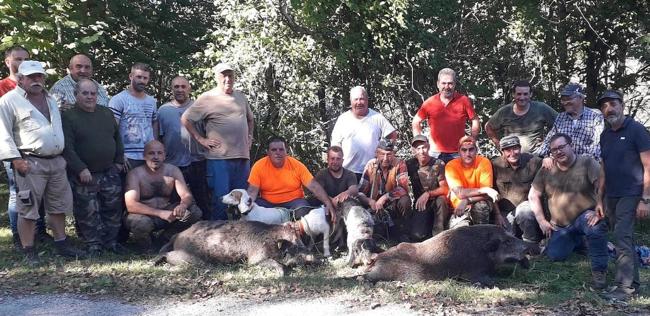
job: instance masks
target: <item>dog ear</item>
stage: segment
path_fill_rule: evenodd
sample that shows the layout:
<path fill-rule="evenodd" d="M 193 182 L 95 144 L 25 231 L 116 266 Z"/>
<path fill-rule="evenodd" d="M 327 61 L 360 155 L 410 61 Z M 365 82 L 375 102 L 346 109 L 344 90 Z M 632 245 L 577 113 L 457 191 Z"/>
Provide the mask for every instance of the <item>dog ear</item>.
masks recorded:
<path fill-rule="evenodd" d="M 246 205 L 249 207 L 251 207 L 253 203 L 252 197 L 251 199 L 250 196 L 246 202 Z"/>

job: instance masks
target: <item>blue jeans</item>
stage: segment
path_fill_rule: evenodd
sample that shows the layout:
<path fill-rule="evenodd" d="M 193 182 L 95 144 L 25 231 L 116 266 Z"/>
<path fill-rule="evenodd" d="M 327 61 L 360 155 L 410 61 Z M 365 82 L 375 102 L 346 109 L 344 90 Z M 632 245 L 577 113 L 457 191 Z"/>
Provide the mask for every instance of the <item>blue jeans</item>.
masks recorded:
<path fill-rule="evenodd" d="M 8 180 L 8 184 L 9 196 L 7 208 L 11 230 L 14 235 L 18 234 L 17 228 L 17 224 L 18 214 L 16 211 L 16 188 L 13 170 L 11 167 L 11 162 L 3 162 Z"/>
<path fill-rule="evenodd" d="M 272 203 L 260 197 L 261 198 L 257 198 L 255 202 L 260 206 L 265 207 L 271 208 L 274 207 L 278 207 L 290 209 L 296 209 L 300 207 L 306 206 L 310 206 L 310 205 L 306 199 L 302 198 L 295 199 L 287 202 L 281 203 Z"/>
<path fill-rule="evenodd" d="M 248 185 L 247 181 L 250 173 L 250 164 L 248 159 L 207 159 L 207 170 L 208 185 L 212 190 L 212 211 L 209 217 L 212 220 L 227 220 L 226 205 L 221 202 L 221 197 L 227 194 L 234 189 L 247 189 Z"/>
<path fill-rule="evenodd" d="M 563 261 L 577 248 L 583 245 L 583 237 L 586 236 L 588 247 L 588 252 L 591 262 L 591 267 L 593 271 L 606 271 L 608 261 L 607 238 L 607 224 L 605 220 L 600 220 L 595 226 L 589 226 L 586 216 L 589 210 L 586 210 L 580 215 L 569 225 L 552 232 L 546 248 L 546 255 L 553 261 Z"/>

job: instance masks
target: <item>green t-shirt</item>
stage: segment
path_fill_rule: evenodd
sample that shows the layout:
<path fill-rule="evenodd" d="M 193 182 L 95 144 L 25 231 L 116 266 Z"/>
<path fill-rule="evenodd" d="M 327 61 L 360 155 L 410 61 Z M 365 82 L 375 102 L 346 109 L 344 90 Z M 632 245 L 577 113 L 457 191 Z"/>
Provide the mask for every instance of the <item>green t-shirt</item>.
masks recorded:
<path fill-rule="evenodd" d="M 501 107 L 488 121 L 491 128 L 496 131 L 499 139 L 508 135 L 515 135 L 519 137 L 523 152 L 534 153 L 542 144 L 546 135 L 553 125 L 557 114 L 557 112 L 543 102 L 531 101 L 529 111 L 520 117 L 513 112 L 513 104 L 508 104 Z"/>

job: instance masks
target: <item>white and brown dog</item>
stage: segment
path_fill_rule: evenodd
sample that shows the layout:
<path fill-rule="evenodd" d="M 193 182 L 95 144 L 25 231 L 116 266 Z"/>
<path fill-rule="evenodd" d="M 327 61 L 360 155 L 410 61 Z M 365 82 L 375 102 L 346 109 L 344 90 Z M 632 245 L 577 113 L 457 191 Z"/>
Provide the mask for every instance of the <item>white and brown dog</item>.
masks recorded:
<path fill-rule="evenodd" d="M 241 215 L 241 219 L 248 221 L 256 221 L 271 224 L 280 224 L 291 221 L 292 213 L 290 209 L 276 208 L 268 208 L 257 205 L 248 194 L 246 190 L 240 189 L 235 189 L 228 194 L 221 197 L 221 201 L 225 204 L 230 205 L 236 205 Z M 313 240 L 319 235 L 323 234 L 323 255 L 327 257 L 331 256 L 330 251 L 329 239 L 330 235 L 330 226 L 326 217 L 326 212 L 324 207 L 320 207 L 312 210 L 298 221 L 290 223 L 298 236 L 308 235 L 311 241 L 309 246 L 313 247 Z"/>

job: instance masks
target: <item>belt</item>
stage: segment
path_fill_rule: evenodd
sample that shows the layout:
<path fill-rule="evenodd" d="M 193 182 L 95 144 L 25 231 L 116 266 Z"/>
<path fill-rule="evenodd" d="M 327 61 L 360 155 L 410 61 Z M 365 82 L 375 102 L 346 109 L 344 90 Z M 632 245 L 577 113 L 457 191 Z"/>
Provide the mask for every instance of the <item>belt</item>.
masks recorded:
<path fill-rule="evenodd" d="M 57 155 L 43 156 L 31 153 L 22 153 L 27 156 L 32 157 L 43 159 L 53 159 L 58 157 L 61 155 Z"/>

